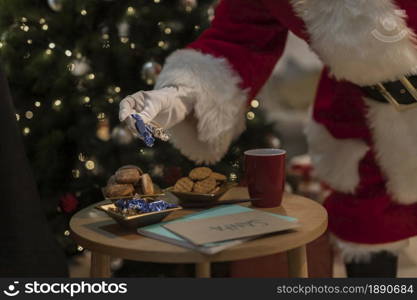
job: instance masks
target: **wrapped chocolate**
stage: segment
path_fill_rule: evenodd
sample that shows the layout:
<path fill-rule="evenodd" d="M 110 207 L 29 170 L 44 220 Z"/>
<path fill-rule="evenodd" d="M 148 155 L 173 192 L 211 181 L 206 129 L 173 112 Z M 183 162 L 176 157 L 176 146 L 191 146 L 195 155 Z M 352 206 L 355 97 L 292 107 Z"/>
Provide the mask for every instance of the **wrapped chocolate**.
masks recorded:
<path fill-rule="evenodd" d="M 171 208 L 177 207 L 177 205 L 166 202 L 167 201 L 160 200 L 152 202 L 147 202 L 146 200 L 139 198 L 132 199 L 120 199 L 115 202 L 115 205 L 122 213 L 130 215 L 134 214 L 160 211 Z"/>
<path fill-rule="evenodd" d="M 135 126 L 138 132 L 139 136 L 145 143 L 148 147 L 153 147 L 155 140 L 154 136 L 155 137 L 162 140 L 163 141 L 167 141 L 169 140 L 169 136 L 164 129 L 159 126 L 155 123 L 151 122 L 150 124 L 145 124 L 141 117 L 137 114 L 133 114 L 131 115 L 135 120 Z"/>

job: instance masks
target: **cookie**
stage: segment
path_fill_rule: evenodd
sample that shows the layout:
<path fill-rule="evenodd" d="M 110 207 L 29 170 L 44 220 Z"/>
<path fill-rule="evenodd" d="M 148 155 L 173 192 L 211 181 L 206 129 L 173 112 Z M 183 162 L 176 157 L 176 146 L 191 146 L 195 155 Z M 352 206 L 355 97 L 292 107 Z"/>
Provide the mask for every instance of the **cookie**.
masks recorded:
<path fill-rule="evenodd" d="M 116 172 L 115 177 L 116 182 L 120 184 L 134 184 L 138 183 L 141 177 L 141 176 L 138 170 L 133 168 L 128 168 L 124 169 L 120 169 Z"/>
<path fill-rule="evenodd" d="M 220 187 L 215 187 L 214 189 L 209 192 L 209 194 L 216 194 L 220 189 Z"/>
<path fill-rule="evenodd" d="M 184 178 L 180 178 L 176 183 L 174 187 L 174 191 L 181 192 L 191 192 L 193 188 L 194 184 L 194 183 L 191 179 L 187 177 L 182 177 Z"/>
<path fill-rule="evenodd" d="M 216 185 L 216 181 L 214 178 L 210 177 L 207 178 L 201 181 L 199 181 L 195 183 L 193 188 L 193 192 L 200 193 L 204 193 L 202 194 L 208 193 L 214 189 L 215 189 Z"/>
<path fill-rule="evenodd" d="M 146 173 L 141 176 L 141 185 L 143 194 L 148 195 L 154 194 L 154 188 L 152 180 L 149 174 Z"/>
<path fill-rule="evenodd" d="M 113 175 L 108 179 L 107 184 L 107 186 L 114 185 L 112 184 L 117 184 L 116 180 L 116 176 L 114 175 Z"/>
<path fill-rule="evenodd" d="M 220 181 L 223 182 L 227 180 L 227 177 L 224 175 L 220 173 L 214 172 L 212 173 L 211 173 L 210 177 L 214 178 L 216 181 Z"/>
<path fill-rule="evenodd" d="M 114 197 L 119 197 L 132 196 L 134 193 L 134 188 L 132 184 L 115 184 L 108 186 L 105 188 L 105 192 L 106 196 L 111 198 Z"/>
<path fill-rule="evenodd" d="M 139 195 L 143 195 L 144 194 L 142 188 L 141 184 L 136 185 L 134 186 L 135 192 L 135 193 Z"/>
<path fill-rule="evenodd" d="M 207 178 L 212 174 L 212 170 L 210 168 L 204 167 L 197 167 L 199 168 L 194 168 L 194 169 L 190 171 L 189 176 L 192 180 L 203 180 Z"/>
<path fill-rule="evenodd" d="M 142 169 L 135 165 L 126 165 L 121 167 L 116 171 L 127 169 L 134 169 L 138 170 L 138 171 L 140 175 L 144 174 L 144 171 L 143 173 Z"/>

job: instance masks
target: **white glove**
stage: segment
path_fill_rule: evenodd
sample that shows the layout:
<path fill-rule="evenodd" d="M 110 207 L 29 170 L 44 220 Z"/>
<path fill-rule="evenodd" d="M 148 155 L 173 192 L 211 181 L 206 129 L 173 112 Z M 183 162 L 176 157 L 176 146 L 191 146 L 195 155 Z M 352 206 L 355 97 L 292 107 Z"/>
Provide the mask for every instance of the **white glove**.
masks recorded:
<path fill-rule="evenodd" d="M 119 118 L 121 122 L 125 122 L 132 133 L 136 136 L 138 136 L 135 124 L 135 120 L 130 116 L 133 114 L 139 114 L 146 125 L 152 121 L 158 124 L 164 129 L 168 129 L 172 127 L 185 119 L 186 116 L 192 111 L 195 98 L 191 95 L 193 94 L 189 88 L 181 87 L 166 87 L 158 90 L 146 91 L 140 91 L 125 98 L 120 102 Z"/>

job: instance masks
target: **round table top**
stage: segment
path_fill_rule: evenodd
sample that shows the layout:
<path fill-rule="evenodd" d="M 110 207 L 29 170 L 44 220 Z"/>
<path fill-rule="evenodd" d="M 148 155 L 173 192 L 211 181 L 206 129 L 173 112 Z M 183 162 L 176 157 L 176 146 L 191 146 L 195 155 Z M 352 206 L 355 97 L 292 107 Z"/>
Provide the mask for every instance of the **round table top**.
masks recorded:
<path fill-rule="evenodd" d="M 293 249 L 311 242 L 323 234 L 327 227 L 327 213 L 323 206 L 312 200 L 297 195 L 285 194 L 281 206 L 276 208 L 260 209 L 266 211 L 298 218 L 300 225 L 296 230 L 283 234 L 271 235 L 243 243 L 224 250 L 214 255 L 207 255 L 188 249 L 139 235 L 135 230 L 130 230 L 122 227 L 118 224 L 105 213 L 94 208 L 98 203 L 88 207 L 76 213 L 70 221 L 71 236 L 79 244 L 89 250 L 115 257 L 141 261 L 168 263 L 190 263 L 232 261 L 264 256 L 278 253 Z M 249 197 L 246 187 L 238 187 L 230 190 L 222 198 L 223 200 Z M 196 210 L 185 209 L 171 213 L 165 220 L 176 218 L 195 212 Z M 245 205 L 250 206 L 249 202 Z"/>

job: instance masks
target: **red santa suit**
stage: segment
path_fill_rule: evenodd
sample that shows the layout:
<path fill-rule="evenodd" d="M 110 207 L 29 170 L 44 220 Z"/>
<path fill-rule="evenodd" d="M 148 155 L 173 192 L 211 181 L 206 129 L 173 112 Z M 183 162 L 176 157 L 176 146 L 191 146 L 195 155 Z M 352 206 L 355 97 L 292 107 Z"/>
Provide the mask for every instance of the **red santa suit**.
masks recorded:
<path fill-rule="evenodd" d="M 168 58 L 155 87 L 186 86 L 194 89 L 196 100 L 193 115 L 173 128 L 173 143 L 189 158 L 202 162 L 215 162 L 225 154 L 232 140 L 245 130 L 245 111 L 248 103 L 258 92 L 270 75 L 277 61 L 282 54 L 289 31 L 306 40 L 325 65 L 309 125 L 306 130 L 311 154 L 317 173 L 334 191 L 325 203 L 329 216 L 329 227 L 347 259 L 359 257 L 381 250 L 396 251 L 406 245 L 408 238 L 417 235 L 417 108 L 399 112 L 390 104 L 377 102 L 366 97 L 361 87 L 389 81 L 398 80 L 400 76 L 417 74 L 417 52 L 415 36 L 417 29 L 417 0 L 223 0 L 219 4 L 211 27 L 185 49 L 176 51 Z"/>

